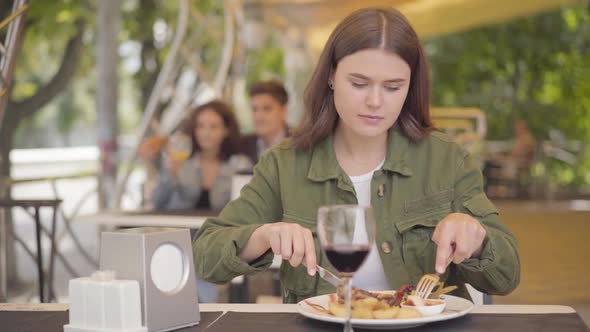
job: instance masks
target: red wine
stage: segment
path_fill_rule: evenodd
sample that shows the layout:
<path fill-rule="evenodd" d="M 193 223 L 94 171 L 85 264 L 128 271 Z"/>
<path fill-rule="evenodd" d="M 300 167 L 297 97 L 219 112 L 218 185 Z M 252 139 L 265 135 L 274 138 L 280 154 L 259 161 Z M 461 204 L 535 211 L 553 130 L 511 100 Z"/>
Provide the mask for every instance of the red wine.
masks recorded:
<path fill-rule="evenodd" d="M 331 264 L 341 273 L 355 273 L 365 260 L 368 255 L 370 248 L 368 245 L 350 244 L 339 244 L 326 246 L 324 248 L 327 257 Z"/>

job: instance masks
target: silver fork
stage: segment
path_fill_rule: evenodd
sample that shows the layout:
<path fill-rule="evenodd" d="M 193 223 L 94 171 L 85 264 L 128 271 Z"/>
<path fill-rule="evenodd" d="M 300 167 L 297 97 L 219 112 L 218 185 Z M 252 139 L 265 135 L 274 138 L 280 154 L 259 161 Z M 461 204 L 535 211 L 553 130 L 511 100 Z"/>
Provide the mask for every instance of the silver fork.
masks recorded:
<path fill-rule="evenodd" d="M 422 276 L 418 283 L 416 287 L 416 295 L 423 299 L 427 299 L 436 285 L 437 285 L 440 280 L 440 273 L 435 273 L 433 274 L 426 274 Z"/>
<path fill-rule="evenodd" d="M 438 283 L 439 283 L 441 274 L 437 272 L 431 274 L 426 274 L 422 276 L 418 283 L 416 287 L 416 295 L 422 298 L 422 299 L 426 300 Z M 451 263 L 454 253 L 455 249 L 455 245 L 453 244 L 451 252 L 448 258 L 447 257 L 446 268 Z"/>

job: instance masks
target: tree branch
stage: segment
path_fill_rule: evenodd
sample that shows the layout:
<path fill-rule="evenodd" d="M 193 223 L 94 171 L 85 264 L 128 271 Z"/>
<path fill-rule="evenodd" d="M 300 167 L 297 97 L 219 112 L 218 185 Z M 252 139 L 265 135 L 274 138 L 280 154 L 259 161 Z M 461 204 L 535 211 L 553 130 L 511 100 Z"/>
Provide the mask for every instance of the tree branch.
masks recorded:
<path fill-rule="evenodd" d="M 67 43 L 61 63 L 59 68 L 49 82 L 43 86 L 32 96 L 20 101 L 16 101 L 10 100 L 7 106 L 8 113 L 13 113 L 19 119 L 31 116 L 65 89 L 74 75 L 81 57 L 82 43 L 82 37 L 84 33 L 86 22 L 80 19 L 75 22 L 77 33 Z"/>

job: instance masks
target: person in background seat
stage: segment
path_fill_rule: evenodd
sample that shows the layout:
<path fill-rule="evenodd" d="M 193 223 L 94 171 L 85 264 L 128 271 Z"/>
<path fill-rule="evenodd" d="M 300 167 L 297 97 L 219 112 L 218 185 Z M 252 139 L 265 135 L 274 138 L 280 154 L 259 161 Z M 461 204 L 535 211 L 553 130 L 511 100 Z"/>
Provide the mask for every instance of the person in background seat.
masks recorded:
<path fill-rule="evenodd" d="M 180 210 L 203 209 L 219 211 L 229 202 L 231 193 L 231 178 L 236 172 L 251 169 L 251 162 L 243 155 L 238 154 L 238 145 L 239 135 L 237 122 L 231 109 L 228 105 L 220 101 L 213 101 L 197 107 L 191 114 L 182 129 L 174 132 L 168 140 L 163 152 L 163 165 L 151 198 L 154 209 L 159 210 Z"/>
<path fill-rule="evenodd" d="M 288 94 L 283 84 L 277 81 L 272 80 L 270 81 L 262 81 L 255 83 L 250 87 L 249 92 L 254 122 L 254 134 L 245 136 L 242 141 L 242 150 L 251 160 L 255 165 L 265 151 L 281 142 L 286 137 L 291 136 L 286 121 L 286 116 L 288 109 Z"/>
<path fill-rule="evenodd" d="M 229 105 L 221 101 L 215 100 L 199 106 L 193 110 L 181 129 L 173 133 L 165 142 L 162 149 L 162 167 L 155 186 L 151 196 L 151 201 L 154 209 L 175 211 L 184 210 L 208 210 L 219 211 L 230 201 L 232 176 L 239 171 L 251 169 L 251 162 L 246 156 L 238 154 L 238 146 L 239 134 L 237 122 Z M 199 301 L 203 303 L 218 302 L 218 293 L 216 285 L 205 281 L 197 276 L 197 282 Z"/>

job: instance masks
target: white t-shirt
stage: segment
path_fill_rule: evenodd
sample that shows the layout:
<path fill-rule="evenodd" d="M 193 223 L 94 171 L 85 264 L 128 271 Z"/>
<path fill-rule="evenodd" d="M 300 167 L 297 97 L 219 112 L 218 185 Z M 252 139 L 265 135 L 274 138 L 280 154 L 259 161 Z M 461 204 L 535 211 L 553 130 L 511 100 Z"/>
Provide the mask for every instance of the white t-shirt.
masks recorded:
<path fill-rule="evenodd" d="M 375 242 L 369 254 L 369 255 L 364 263 L 353 276 L 353 286 L 367 290 L 388 290 L 390 287 L 388 283 L 378 251 Z M 371 182 L 374 172 L 380 169 L 384 165 L 384 160 L 373 170 L 368 173 L 362 175 L 350 177 L 354 187 L 359 205 L 365 206 L 369 206 L 371 202 Z M 362 227 L 355 228 L 354 238 L 354 242 L 365 242 L 367 238 L 366 230 Z"/>

